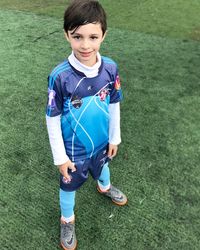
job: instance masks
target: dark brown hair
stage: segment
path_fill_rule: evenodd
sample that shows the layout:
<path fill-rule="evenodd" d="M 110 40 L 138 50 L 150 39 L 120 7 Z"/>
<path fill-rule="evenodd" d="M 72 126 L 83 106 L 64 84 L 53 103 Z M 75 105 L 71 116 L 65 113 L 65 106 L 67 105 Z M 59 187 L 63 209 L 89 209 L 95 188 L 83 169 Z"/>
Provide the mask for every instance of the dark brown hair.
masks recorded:
<path fill-rule="evenodd" d="M 94 0 L 73 0 L 66 10 L 64 14 L 64 29 L 66 33 L 69 31 L 75 31 L 79 26 L 84 25 L 90 23 L 100 23 L 101 25 L 103 36 L 107 29 L 107 27 L 106 14 L 103 8 L 99 2 Z"/>

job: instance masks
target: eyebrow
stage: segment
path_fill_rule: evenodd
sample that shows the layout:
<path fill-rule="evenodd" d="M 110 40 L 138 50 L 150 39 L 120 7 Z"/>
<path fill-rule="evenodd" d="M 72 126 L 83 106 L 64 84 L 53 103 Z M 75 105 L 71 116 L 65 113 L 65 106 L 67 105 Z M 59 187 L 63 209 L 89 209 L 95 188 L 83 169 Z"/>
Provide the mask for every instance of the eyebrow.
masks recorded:
<path fill-rule="evenodd" d="M 70 35 L 74 35 L 83 36 L 83 35 L 77 32 L 73 32 L 75 33 L 71 32 Z M 100 34 L 93 33 L 95 34 L 90 34 L 90 36 L 98 36 Z"/>

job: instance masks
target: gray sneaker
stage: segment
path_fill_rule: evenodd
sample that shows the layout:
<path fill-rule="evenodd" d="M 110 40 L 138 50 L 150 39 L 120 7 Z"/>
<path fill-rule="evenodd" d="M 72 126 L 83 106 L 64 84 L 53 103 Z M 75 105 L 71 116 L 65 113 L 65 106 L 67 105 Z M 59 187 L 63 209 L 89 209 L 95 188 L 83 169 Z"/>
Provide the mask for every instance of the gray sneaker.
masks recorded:
<path fill-rule="evenodd" d="M 69 222 L 71 223 L 64 223 L 66 224 L 61 223 L 61 233 L 60 237 L 61 245 L 64 250 L 75 250 L 77 245 L 76 235 L 75 234 L 75 223 L 73 222 Z"/>
<path fill-rule="evenodd" d="M 120 206 L 122 206 L 126 204 L 128 200 L 127 199 L 126 195 L 121 192 L 120 190 L 115 187 L 111 185 L 109 190 L 105 192 L 102 192 L 98 186 L 97 184 L 97 188 L 98 192 L 110 198 L 111 198 L 112 201 L 116 204 Z"/>

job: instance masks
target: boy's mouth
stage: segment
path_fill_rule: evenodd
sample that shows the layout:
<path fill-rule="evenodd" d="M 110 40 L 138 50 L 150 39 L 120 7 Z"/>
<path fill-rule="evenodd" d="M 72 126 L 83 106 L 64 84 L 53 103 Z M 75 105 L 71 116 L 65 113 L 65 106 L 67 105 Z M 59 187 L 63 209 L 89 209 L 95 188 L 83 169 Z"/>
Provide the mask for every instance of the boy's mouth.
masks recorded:
<path fill-rule="evenodd" d="M 80 53 L 82 57 L 89 57 L 90 56 L 92 52 L 78 52 Z"/>

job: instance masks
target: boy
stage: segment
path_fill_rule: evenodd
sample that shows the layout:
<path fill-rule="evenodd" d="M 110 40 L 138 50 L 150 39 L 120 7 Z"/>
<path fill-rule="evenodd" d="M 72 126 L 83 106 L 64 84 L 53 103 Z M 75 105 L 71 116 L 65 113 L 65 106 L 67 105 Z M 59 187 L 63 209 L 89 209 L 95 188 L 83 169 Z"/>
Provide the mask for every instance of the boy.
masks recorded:
<path fill-rule="evenodd" d="M 64 30 L 65 36 L 72 49 L 71 55 L 62 63 L 57 66 L 50 74 L 48 80 L 48 101 L 46 113 L 47 126 L 51 148 L 53 154 L 54 164 L 58 166 L 60 173 L 60 196 L 61 218 L 61 246 L 66 250 L 76 249 L 77 243 L 75 232 L 75 217 L 74 213 L 75 197 L 75 191 L 88 179 L 88 171 L 97 182 L 97 190 L 102 194 L 110 198 L 116 204 L 121 206 L 127 204 L 127 197 L 110 183 L 110 174 L 108 165 L 108 161 L 114 157 L 117 153 L 118 144 L 121 142 L 120 131 L 120 110 L 119 103 L 122 99 L 119 76 L 116 64 L 110 59 L 105 57 L 101 57 L 99 53 L 100 46 L 105 37 L 107 28 L 106 17 L 104 10 L 98 1 L 86 0 L 77 0 L 71 2 L 64 15 Z"/>

